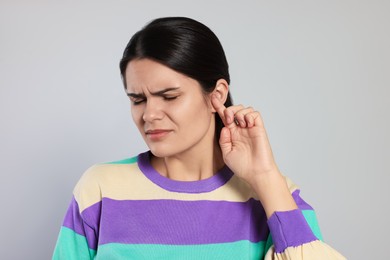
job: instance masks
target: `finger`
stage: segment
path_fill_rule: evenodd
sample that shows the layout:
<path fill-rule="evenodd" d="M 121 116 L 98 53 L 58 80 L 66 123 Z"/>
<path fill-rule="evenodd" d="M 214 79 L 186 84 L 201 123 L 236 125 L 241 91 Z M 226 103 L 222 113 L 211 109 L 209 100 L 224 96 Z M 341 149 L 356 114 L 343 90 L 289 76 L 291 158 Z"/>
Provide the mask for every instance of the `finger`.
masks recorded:
<path fill-rule="evenodd" d="M 263 128 L 264 128 L 264 123 L 260 112 L 256 111 L 254 111 L 255 114 L 253 116 L 254 120 L 254 124 L 255 126 L 259 126 Z"/>
<path fill-rule="evenodd" d="M 234 117 L 237 121 L 241 127 L 246 127 L 248 122 L 247 121 L 245 118 L 245 115 L 253 112 L 254 111 L 252 107 L 248 107 L 238 110 L 234 115 Z"/>
<path fill-rule="evenodd" d="M 229 127 L 230 128 L 235 126 L 234 121 L 234 114 L 224 106 L 224 104 L 220 101 L 216 95 L 212 95 L 211 98 L 212 104 L 214 108 L 217 112 L 221 118 L 225 126 Z"/>
<path fill-rule="evenodd" d="M 211 103 L 213 107 L 216 111 L 222 120 L 225 126 L 226 124 L 227 126 L 227 122 L 229 118 L 226 118 L 224 112 L 226 109 L 226 108 L 222 102 L 215 96 L 217 95 L 212 95 L 211 98 Z"/>
<path fill-rule="evenodd" d="M 230 129 L 226 128 L 228 127 L 223 127 L 225 128 L 222 128 L 219 141 L 223 157 L 225 158 L 228 153 L 232 150 L 232 143 Z"/>
<path fill-rule="evenodd" d="M 227 107 L 224 111 L 224 115 L 227 120 L 228 124 L 227 126 L 230 127 L 240 125 L 239 121 L 235 118 L 235 113 L 245 108 L 241 105 L 234 105 L 236 106 L 231 106 Z"/>
<path fill-rule="evenodd" d="M 261 117 L 259 112 L 255 111 L 248 113 L 244 115 L 244 120 L 245 118 L 246 123 L 249 128 L 254 126 L 257 125 L 257 126 L 262 125 L 262 122 Z"/>

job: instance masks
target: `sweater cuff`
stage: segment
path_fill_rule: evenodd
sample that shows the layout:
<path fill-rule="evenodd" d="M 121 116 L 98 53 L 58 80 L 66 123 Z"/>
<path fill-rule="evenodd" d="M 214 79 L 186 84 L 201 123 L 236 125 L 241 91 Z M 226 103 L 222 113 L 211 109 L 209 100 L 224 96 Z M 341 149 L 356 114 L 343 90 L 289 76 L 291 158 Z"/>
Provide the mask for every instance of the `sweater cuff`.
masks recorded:
<path fill-rule="evenodd" d="M 274 212 L 268 220 L 268 224 L 273 241 L 276 253 L 280 253 L 284 251 L 287 247 L 294 247 L 317 240 L 316 236 L 313 233 L 307 222 L 300 209 L 295 209 L 295 210 L 279 212 Z"/>

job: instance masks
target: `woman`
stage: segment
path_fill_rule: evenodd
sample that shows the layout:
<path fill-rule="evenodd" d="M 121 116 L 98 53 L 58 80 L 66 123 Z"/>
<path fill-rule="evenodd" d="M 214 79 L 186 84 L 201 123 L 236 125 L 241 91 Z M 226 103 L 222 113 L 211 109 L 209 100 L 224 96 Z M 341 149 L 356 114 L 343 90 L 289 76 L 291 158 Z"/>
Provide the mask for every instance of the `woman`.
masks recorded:
<path fill-rule="evenodd" d="M 74 190 L 74 196 L 64 221 L 54 254 L 53 259 L 263 259 L 345 259 L 322 241 L 313 209 L 300 198 L 298 188 L 281 174 L 274 160 L 260 113 L 249 107 L 233 106 L 229 92 L 230 80 L 227 61 L 221 44 L 212 31 L 202 24 L 189 18 L 173 17 L 156 19 L 134 35 L 127 46 L 120 64 L 121 73 L 126 92 L 131 102 L 131 112 L 134 121 L 150 150 L 135 157 L 120 161 L 96 165 L 87 170 Z"/>

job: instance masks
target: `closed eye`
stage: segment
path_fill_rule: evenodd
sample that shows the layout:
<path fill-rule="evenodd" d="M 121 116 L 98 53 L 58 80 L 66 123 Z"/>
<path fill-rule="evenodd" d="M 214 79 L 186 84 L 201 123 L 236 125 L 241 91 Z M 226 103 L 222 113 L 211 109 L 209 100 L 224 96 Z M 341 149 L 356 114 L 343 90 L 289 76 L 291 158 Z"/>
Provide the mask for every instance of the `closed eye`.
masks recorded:
<path fill-rule="evenodd" d="M 165 100 L 169 100 L 167 101 L 172 100 L 173 100 L 177 98 L 179 96 L 163 96 L 164 101 Z"/>
<path fill-rule="evenodd" d="M 130 97 L 130 99 L 134 105 L 136 105 L 140 104 L 146 100 L 147 99 L 142 98 L 138 98 Z"/>

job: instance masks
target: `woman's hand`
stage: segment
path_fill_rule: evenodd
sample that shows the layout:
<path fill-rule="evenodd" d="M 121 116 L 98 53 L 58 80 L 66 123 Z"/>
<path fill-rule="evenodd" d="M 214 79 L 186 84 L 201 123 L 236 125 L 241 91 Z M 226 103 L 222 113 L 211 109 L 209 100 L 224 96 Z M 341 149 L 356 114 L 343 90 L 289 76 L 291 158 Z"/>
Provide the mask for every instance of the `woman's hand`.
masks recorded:
<path fill-rule="evenodd" d="M 250 107 L 243 107 L 242 105 L 225 107 L 218 98 L 212 95 L 212 104 L 226 126 L 222 129 L 219 142 L 221 147 L 223 158 L 228 167 L 237 175 L 242 178 L 250 184 L 255 180 L 252 180 L 260 175 L 269 174 L 278 174 L 279 171 L 273 157 L 271 148 L 261 116 L 259 112 Z"/>
<path fill-rule="evenodd" d="M 288 188 L 284 178 L 279 171 L 274 159 L 271 148 L 261 116 L 259 112 L 250 107 L 236 106 L 225 107 L 217 97 L 213 96 L 211 98 L 212 104 L 226 126 L 222 129 L 219 142 L 222 152 L 223 159 L 227 166 L 238 176 L 247 182 L 254 190 L 257 194 L 269 218 L 274 211 L 282 211 L 296 209 L 297 207 Z"/>

